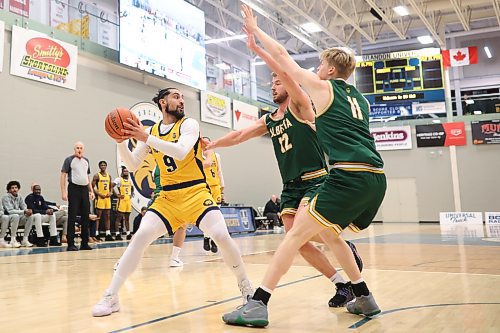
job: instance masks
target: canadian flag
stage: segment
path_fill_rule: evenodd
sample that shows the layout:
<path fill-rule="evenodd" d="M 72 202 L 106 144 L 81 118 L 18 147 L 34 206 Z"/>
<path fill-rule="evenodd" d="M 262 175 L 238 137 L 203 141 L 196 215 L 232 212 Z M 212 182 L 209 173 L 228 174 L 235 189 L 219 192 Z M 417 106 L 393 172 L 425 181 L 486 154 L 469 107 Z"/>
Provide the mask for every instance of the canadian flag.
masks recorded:
<path fill-rule="evenodd" d="M 442 51 L 443 63 L 444 67 L 448 67 L 463 66 L 472 64 L 476 64 L 478 60 L 477 53 L 477 47 L 472 47 L 460 48 L 456 49 L 444 50 Z"/>

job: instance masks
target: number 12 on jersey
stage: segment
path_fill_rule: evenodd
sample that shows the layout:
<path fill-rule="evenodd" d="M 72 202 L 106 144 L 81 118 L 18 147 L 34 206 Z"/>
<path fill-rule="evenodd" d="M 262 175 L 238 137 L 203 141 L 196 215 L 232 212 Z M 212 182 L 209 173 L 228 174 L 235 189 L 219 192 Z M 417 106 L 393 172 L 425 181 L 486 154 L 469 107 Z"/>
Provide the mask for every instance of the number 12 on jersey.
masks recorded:
<path fill-rule="evenodd" d="M 281 148 L 281 152 L 284 153 L 289 150 L 293 148 L 292 144 L 290 143 L 289 142 L 289 138 L 287 133 L 285 133 L 280 137 L 278 138 Z"/>

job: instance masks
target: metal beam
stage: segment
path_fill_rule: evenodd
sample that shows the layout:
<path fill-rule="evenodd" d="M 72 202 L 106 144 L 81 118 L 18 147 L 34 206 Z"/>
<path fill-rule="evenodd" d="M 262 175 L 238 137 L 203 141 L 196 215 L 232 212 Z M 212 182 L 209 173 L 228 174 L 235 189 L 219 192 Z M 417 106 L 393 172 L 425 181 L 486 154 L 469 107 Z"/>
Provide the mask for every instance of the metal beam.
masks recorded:
<path fill-rule="evenodd" d="M 392 21 L 378 6 L 373 0 L 366 0 L 367 3 L 381 16 L 383 20 L 398 36 L 402 40 L 406 38 L 406 36 L 396 27 Z"/>
<path fill-rule="evenodd" d="M 281 0 L 285 3 L 290 7 L 296 12 L 301 15 L 308 20 L 316 24 L 321 28 L 323 32 L 342 46 L 347 47 L 347 45 L 344 41 L 334 34 L 333 33 L 329 31 L 329 29 L 324 26 L 319 22 L 294 4 L 288 0 Z"/>
<path fill-rule="evenodd" d="M 492 0 L 495 13 L 499 26 L 500 26 L 500 4 L 498 0 Z"/>
<path fill-rule="evenodd" d="M 470 31 L 470 25 L 469 20 L 465 17 L 464 12 L 461 7 L 461 0 L 450 0 L 451 3 L 465 31 Z M 470 9 L 470 8 L 465 10 L 466 12 L 471 10 Z"/>
<path fill-rule="evenodd" d="M 343 17 L 346 22 L 352 26 L 364 37 L 371 43 L 375 43 L 375 39 L 371 36 L 358 25 L 360 24 L 357 23 L 347 14 L 338 6 L 330 0 L 326 0 L 326 3 L 335 11 L 342 17 Z"/>
<path fill-rule="evenodd" d="M 439 35 L 436 30 L 436 27 L 432 25 L 428 19 L 427 18 L 424 11 L 422 11 L 421 7 L 417 4 L 415 0 L 408 0 L 408 1 L 412 6 L 415 12 L 419 17 L 422 22 L 423 22 L 427 29 L 438 43 L 440 47 L 445 48 L 445 43 Z"/>
<path fill-rule="evenodd" d="M 317 51 L 322 51 L 319 41 L 314 38 L 311 38 L 311 36 L 306 36 L 300 32 L 296 29 L 284 22 L 283 18 L 270 13 L 262 8 L 253 1 L 245 0 L 240 0 L 249 6 L 256 12 L 260 14 L 266 18 L 284 29 L 293 36 L 301 41 L 306 45 Z M 278 14 L 280 12 L 277 10 Z"/>

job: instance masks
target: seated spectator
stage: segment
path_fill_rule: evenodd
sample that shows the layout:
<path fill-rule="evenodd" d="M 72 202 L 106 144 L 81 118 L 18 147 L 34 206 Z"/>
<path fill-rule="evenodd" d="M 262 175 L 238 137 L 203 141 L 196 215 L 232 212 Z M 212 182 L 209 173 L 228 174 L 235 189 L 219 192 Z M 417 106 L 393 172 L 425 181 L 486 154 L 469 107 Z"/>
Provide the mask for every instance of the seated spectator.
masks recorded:
<path fill-rule="evenodd" d="M 279 216 L 280 208 L 277 197 L 276 195 L 272 195 L 270 200 L 266 203 L 264 210 L 263 215 L 267 217 L 268 219 L 273 220 L 273 226 L 278 228 L 281 224 Z"/>
<path fill-rule="evenodd" d="M 5 241 L 5 237 L 9 228 L 9 216 L 4 214 L 4 210 L 1 199 L 0 201 L 0 219 L 1 223 L 0 236 L 0 248 L 10 248 L 11 246 L 10 244 Z"/>
<path fill-rule="evenodd" d="M 147 207 L 142 207 L 141 210 L 140 214 L 139 214 L 134 218 L 133 225 L 133 229 L 132 234 L 135 234 L 139 228 L 143 217 L 147 211 Z"/>
<path fill-rule="evenodd" d="M 57 236 L 56 217 L 53 209 L 48 207 L 48 205 L 44 198 L 41 194 L 41 186 L 36 183 L 32 185 L 32 193 L 26 197 L 25 202 L 28 208 L 32 210 L 34 215 L 35 215 L 35 219 L 39 219 L 41 223 L 49 223 L 50 243 L 51 246 L 59 246 L 62 244 L 58 242 Z M 46 244 L 43 235 L 43 230 L 40 238 L 38 230 L 37 231 L 37 246 L 46 246 Z"/>
<path fill-rule="evenodd" d="M 61 243 L 67 243 L 67 225 L 68 219 L 67 208 L 65 209 L 64 210 L 62 206 L 58 205 L 54 202 L 52 202 L 46 201 L 47 205 L 51 208 L 53 209 L 55 217 L 56 217 L 56 227 L 59 228 L 63 227 L 62 228 Z"/>
<path fill-rule="evenodd" d="M 19 195 L 20 183 L 17 181 L 10 181 L 6 188 L 8 192 L 2 196 L 2 204 L 5 212 L 9 217 L 9 222 L 11 226 L 11 239 L 10 243 L 11 247 L 17 248 L 21 246 L 28 247 L 34 246 L 27 240 L 32 227 L 34 219 L 32 210 L 28 209 L 21 195 Z M 17 242 L 16 238 L 19 225 L 24 226 L 24 231 L 23 238 L 21 243 Z"/>

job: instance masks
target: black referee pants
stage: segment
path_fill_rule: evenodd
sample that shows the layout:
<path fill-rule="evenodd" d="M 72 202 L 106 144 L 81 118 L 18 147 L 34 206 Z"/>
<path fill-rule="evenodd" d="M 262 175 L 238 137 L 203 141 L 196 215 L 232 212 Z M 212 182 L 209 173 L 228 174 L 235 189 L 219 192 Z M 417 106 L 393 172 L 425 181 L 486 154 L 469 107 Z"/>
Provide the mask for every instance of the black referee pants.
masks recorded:
<path fill-rule="evenodd" d="M 82 240 L 81 245 L 88 245 L 89 235 L 89 220 L 90 206 L 88 186 L 77 185 L 69 182 L 68 189 L 68 219 L 67 234 L 68 246 L 74 246 L 75 226 L 77 216 L 80 216 L 80 227 Z"/>

